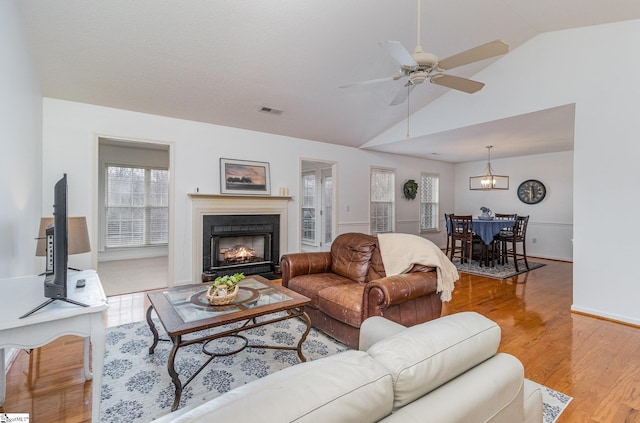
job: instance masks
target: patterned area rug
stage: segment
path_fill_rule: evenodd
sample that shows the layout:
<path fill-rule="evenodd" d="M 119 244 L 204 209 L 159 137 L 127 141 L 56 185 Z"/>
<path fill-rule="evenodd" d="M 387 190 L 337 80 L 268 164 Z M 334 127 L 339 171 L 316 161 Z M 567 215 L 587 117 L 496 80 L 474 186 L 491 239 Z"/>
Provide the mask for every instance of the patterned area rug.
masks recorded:
<path fill-rule="evenodd" d="M 547 387 L 538 384 L 541 388 L 543 399 L 543 419 L 544 423 L 555 423 L 573 398 Z"/>
<path fill-rule="evenodd" d="M 153 338 L 146 322 L 136 322 L 107 329 L 104 373 L 101 397 L 101 422 L 126 422 L 145 423 L 169 413 L 174 399 L 174 387 L 168 374 L 166 364 L 171 342 L 160 342 L 152 356 L 147 353 Z M 224 357 L 216 357 L 183 391 L 179 407 L 199 404 L 237 387 L 300 362 L 295 351 L 248 348 L 240 353 Z M 284 345 L 291 346 L 297 343 L 306 325 L 296 319 L 292 319 L 243 332 L 254 344 Z M 303 351 L 307 360 L 314 360 L 346 350 L 346 346 L 312 328 L 303 346 Z M 196 344 L 180 349 L 176 358 L 176 367 L 183 382 L 208 358 L 201 350 L 201 346 Z M 554 423 L 572 398 L 545 387 L 543 393 L 545 423 Z M 218 340 L 218 351 L 229 351 L 235 348 L 233 338 Z M 157 325 L 162 337 L 163 333 L 162 327 Z M 208 350 L 216 349 L 209 344 Z"/>
<path fill-rule="evenodd" d="M 101 395 L 101 422 L 134 422 L 138 423 L 147 422 L 169 413 L 174 399 L 175 389 L 167 370 L 167 361 L 172 345 L 170 341 L 160 341 L 152 356 L 147 353 L 154 337 L 145 321 L 107 328 L 103 383 Z M 295 351 L 252 348 L 248 348 L 240 353 L 216 358 L 183 390 L 179 407 L 202 403 L 234 388 L 300 362 Z M 306 327 L 301 320 L 291 319 L 241 332 L 253 344 L 295 346 Z M 349 348 L 312 328 L 303 345 L 303 352 L 308 361 L 335 354 Z M 203 353 L 201 344 L 194 344 L 178 350 L 174 364 L 183 384 L 210 357 Z M 207 350 L 221 353 L 239 349 L 239 339 L 230 337 L 214 341 L 207 346 Z M 168 339 L 161 325 L 156 323 L 161 338 Z"/>
<path fill-rule="evenodd" d="M 497 279 L 506 279 L 545 266 L 545 264 L 528 261 L 529 265 L 529 270 L 527 270 L 523 260 L 519 260 L 518 263 L 519 271 L 515 271 L 515 265 L 508 263 L 504 265 L 500 265 L 496 264 L 495 267 L 480 266 L 478 262 L 474 260 L 469 263 L 460 264 L 460 259 L 454 259 L 453 262 L 458 270 L 461 272 Z"/>

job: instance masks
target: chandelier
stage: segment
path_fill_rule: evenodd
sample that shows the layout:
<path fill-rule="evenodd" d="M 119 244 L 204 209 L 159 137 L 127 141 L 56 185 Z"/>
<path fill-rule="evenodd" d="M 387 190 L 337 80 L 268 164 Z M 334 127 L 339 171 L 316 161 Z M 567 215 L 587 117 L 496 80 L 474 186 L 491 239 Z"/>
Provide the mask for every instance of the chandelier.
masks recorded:
<path fill-rule="evenodd" d="M 469 190 L 509 190 L 509 176 L 495 175 L 491 166 L 491 156 L 490 151 L 493 146 L 486 146 L 488 153 L 488 160 L 485 174 L 480 176 L 474 176 L 469 178 Z"/>

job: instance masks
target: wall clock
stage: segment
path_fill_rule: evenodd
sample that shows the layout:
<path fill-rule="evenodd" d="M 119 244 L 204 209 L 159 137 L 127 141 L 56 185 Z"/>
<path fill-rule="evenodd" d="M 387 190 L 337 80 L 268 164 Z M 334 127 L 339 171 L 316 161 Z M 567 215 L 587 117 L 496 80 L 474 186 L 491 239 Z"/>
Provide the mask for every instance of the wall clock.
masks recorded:
<path fill-rule="evenodd" d="M 526 204 L 536 204 L 542 201 L 545 197 L 546 193 L 546 189 L 545 185 L 541 182 L 537 180 L 531 179 L 532 180 L 527 180 L 521 183 L 518 188 L 517 193 L 519 199 Z"/>

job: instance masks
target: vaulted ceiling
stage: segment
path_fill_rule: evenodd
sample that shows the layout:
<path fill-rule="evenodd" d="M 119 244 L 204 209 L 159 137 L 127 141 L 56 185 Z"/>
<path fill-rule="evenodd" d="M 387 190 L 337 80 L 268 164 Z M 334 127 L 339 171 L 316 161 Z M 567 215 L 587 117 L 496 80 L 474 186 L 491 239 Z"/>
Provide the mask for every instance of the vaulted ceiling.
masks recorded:
<path fill-rule="evenodd" d="M 411 53 L 416 44 L 416 0 L 107 0 L 19 0 L 18 5 L 44 96 L 49 97 L 356 147 L 360 146 L 450 90 L 433 84 L 420 85 L 411 93 L 409 105 L 388 105 L 403 85 L 403 80 L 346 88 L 339 85 L 394 75 L 399 66 L 378 43 L 388 40 L 400 41 Z M 513 50 L 541 32 L 640 18 L 640 1 L 621 0 L 422 0 L 422 47 L 442 58 L 495 39 L 503 39 Z M 430 156 L 427 147 L 424 157 L 456 162 L 483 159 L 485 151 L 467 148 L 470 137 L 491 137 L 492 131 L 518 131 L 518 136 L 530 139 L 529 150 L 515 149 L 508 154 L 514 156 L 553 151 L 548 144 L 566 143 L 565 150 L 572 147 L 573 109 L 559 108 L 426 137 L 420 142 L 437 143 L 447 138 L 447 149 L 438 157 Z M 452 75 L 471 77 L 500 57 L 453 69 Z M 402 143 L 392 143 L 381 150 L 403 154 Z M 263 108 L 282 110 L 281 114 L 263 112 Z M 542 127 L 550 131 L 548 136 L 540 132 Z M 532 148 L 536 140 L 548 140 Z"/>

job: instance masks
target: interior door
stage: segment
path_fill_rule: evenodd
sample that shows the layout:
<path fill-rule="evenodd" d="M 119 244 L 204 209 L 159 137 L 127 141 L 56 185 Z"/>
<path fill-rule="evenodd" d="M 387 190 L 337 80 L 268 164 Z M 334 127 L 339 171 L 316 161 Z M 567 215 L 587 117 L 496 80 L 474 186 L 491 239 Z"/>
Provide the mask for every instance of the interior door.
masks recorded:
<path fill-rule="evenodd" d="M 329 251 L 335 231 L 336 211 L 334 206 L 336 194 L 335 189 L 335 163 L 309 160 L 302 160 L 301 164 L 300 227 L 300 251 L 306 252 L 319 251 Z"/>

